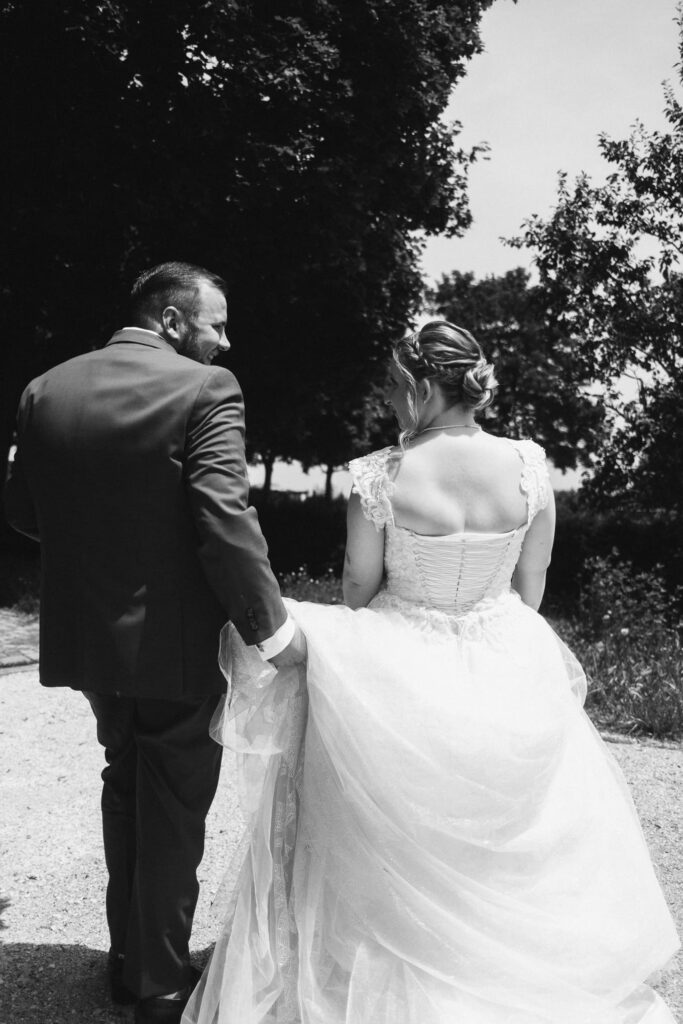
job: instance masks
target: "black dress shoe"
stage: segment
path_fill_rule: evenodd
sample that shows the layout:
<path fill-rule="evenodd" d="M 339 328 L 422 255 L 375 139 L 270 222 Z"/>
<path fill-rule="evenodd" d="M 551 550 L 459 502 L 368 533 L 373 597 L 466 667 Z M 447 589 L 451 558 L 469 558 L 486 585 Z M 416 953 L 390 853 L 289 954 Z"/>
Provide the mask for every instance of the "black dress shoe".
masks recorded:
<path fill-rule="evenodd" d="M 134 1003 L 138 997 L 125 985 L 123 980 L 124 958 L 123 954 L 117 954 L 111 949 L 108 956 L 108 969 L 111 999 L 115 1003 L 121 1005 L 128 1005 Z"/>
<path fill-rule="evenodd" d="M 166 998 L 162 996 L 156 996 L 138 1000 L 135 1009 L 135 1024 L 180 1024 L 183 1012 L 193 990 L 201 977 L 202 972 L 191 966 L 191 982 L 186 986 L 181 995 L 176 998 Z"/>

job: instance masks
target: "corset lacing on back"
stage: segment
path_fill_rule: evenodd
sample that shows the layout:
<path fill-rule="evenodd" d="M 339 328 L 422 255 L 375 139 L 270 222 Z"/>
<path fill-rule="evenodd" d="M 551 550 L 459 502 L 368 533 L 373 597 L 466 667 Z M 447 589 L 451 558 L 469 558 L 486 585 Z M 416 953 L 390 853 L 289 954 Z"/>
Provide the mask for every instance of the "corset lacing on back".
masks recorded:
<path fill-rule="evenodd" d="M 403 599 L 417 602 L 453 614 L 460 614 L 468 611 L 484 598 L 497 596 L 509 589 L 513 571 L 520 552 L 526 526 L 506 534 L 466 534 L 441 537 L 429 537 L 387 524 L 386 550 L 387 592 Z"/>
<path fill-rule="evenodd" d="M 404 600 L 456 615 L 466 614 L 485 598 L 493 598 L 509 591 L 512 577 L 527 530 L 538 510 L 547 504 L 548 475 L 543 448 L 530 441 L 511 441 L 522 461 L 520 486 L 527 496 L 527 521 L 515 530 L 504 533 L 479 533 L 467 532 L 442 536 L 427 536 L 395 525 L 390 501 L 394 486 L 386 471 L 392 448 L 383 449 L 350 463 L 355 489 L 359 494 L 365 516 L 379 529 L 386 528 L 385 555 L 386 593 Z"/>

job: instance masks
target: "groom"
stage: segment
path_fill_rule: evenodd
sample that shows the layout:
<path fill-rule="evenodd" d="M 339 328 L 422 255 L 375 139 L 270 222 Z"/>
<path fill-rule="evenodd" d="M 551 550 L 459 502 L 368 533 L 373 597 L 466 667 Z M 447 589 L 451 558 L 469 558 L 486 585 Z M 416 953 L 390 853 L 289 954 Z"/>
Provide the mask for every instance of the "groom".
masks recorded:
<path fill-rule="evenodd" d="M 189 939 L 198 893 L 196 870 L 203 854 L 205 819 L 218 783 L 221 749 L 208 735 L 209 723 L 226 685 L 217 665 L 219 630 L 230 618 L 245 641 L 278 666 L 303 659 L 305 643 L 283 605 L 254 508 L 248 505 L 242 394 L 233 374 L 210 363 L 227 348 L 225 282 L 204 268 L 171 261 L 144 272 L 133 284 L 129 326 L 115 333 L 105 347 L 60 364 L 27 385 L 19 406 L 17 451 L 5 492 L 9 523 L 40 542 L 42 564 L 40 678 L 44 686 L 67 686 L 84 692 L 96 717 L 98 741 L 106 748 L 102 805 L 105 857 L 109 875 L 106 905 L 111 938 L 110 969 L 113 999 L 136 1003 L 136 1023 L 179 1021 L 194 978 L 189 959 Z"/>

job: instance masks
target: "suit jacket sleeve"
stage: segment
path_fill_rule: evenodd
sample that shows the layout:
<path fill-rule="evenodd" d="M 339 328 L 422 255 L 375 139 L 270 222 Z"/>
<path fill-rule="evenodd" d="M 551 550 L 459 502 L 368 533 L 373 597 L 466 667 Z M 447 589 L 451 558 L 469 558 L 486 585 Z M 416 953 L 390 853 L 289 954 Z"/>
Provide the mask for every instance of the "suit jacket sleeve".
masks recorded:
<path fill-rule="evenodd" d="M 31 399 L 29 389 L 25 390 L 20 403 L 18 417 L 18 441 L 14 460 L 9 463 L 4 493 L 4 498 L 6 518 L 13 528 L 35 540 L 40 540 L 36 510 L 23 467 L 22 442 L 23 429 L 30 411 Z"/>
<path fill-rule="evenodd" d="M 185 465 L 185 480 L 193 517 L 199 536 L 199 554 L 206 577 L 246 644 L 257 644 L 273 635 L 287 617 L 278 586 L 269 564 L 267 546 L 259 525 L 256 510 L 248 505 L 248 483 L 244 446 L 244 409 L 241 391 L 235 378 L 228 370 L 213 367 L 195 399 L 188 428 Z"/>

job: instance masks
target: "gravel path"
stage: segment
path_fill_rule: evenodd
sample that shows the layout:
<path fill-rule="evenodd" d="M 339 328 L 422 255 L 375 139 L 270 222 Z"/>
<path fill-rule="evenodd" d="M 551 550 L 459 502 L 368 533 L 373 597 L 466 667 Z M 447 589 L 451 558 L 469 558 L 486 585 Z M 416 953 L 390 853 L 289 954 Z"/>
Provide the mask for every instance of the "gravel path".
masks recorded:
<path fill-rule="evenodd" d="M 128 1008 L 113 1008 L 108 1001 L 106 983 L 107 936 L 103 900 L 105 877 L 101 847 L 99 809 L 101 754 L 95 736 L 94 719 L 83 696 L 68 690 L 47 690 L 39 686 L 35 669 L 0 675 L 0 939 L 0 1024 L 130 1024 L 133 1012 Z M 683 790 L 683 751 L 677 745 L 627 741 L 616 736 L 608 740 L 629 781 L 662 882 L 683 935 L 683 823 L 681 813 Z M 192 937 L 198 965 L 204 962 L 216 930 L 209 906 L 236 840 L 239 819 L 230 760 L 226 755 L 219 790 L 208 821 L 207 848 L 200 872 L 202 888 Z M 680 954 L 658 986 L 675 1014 L 683 1024 L 683 959 Z"/>

